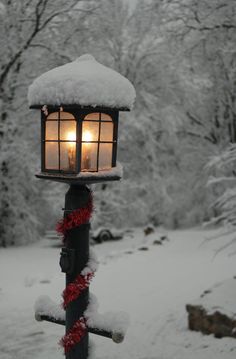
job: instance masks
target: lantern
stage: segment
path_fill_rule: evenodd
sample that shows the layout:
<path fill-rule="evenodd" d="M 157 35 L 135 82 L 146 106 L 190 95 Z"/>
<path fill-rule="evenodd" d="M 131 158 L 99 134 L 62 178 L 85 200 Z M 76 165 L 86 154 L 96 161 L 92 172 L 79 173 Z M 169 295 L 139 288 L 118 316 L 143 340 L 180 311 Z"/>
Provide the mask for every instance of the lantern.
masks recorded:
<path fill-rule="evenodd" d="M 128 80 L 116 72 L 100 64 L 90 55 L 84 55 L 75 61 L 51 70 L 37 78 L 29 88 L 29 96 L 30 107 L 34 109 L 41 109 L 41 173 L 37 174 L 37 177 L 68 182 L 74 181 L 79 182 L 96 182 L 120 179 L 121 175 L 120 167 L 116 164 L 118 133 L 118 123 L 119 111 L 129 111 L 132 106 L 135 96 L 134 88 Z"/>
<path fill-rule="evenodd" d="M 50 111 L 42 112 L 42 172 L 76 173 L 83 172 L 96 172 L 104 170 L 111 170 L 111 168 L 116 166 L 117 137 L 118 115 L 118 111 L 106 111 L 102 109 L 98 110 L 82 110 L 76 107 L 64 108 L 61 107 L 57 109 L 50 109 Z"/>

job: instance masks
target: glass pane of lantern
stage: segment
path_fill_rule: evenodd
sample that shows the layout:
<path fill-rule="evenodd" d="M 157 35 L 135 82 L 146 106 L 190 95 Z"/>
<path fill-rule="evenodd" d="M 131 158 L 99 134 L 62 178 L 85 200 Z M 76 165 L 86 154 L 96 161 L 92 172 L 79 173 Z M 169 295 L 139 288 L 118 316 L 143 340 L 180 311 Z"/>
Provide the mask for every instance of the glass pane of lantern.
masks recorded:
<path fill-rule="evenodd" d="M 88 171 L 97 171 L 97 151 L 98 145 L 95 143 L 84 143 L 82 144 L 81 163 L 81 170 Z"/>
<path fill-rule="evenodd" d="M 99 170 L 103 170 L 110 169 L 112 166 L 112 144 L 100 144 L 99 153 Z"/>
<path fill-rule="evenodd" d="M 111 122 L 101 122 L 101 126 L 100 141 L 113 141 L 113 123 Z"/>
<path fill-rule="evenodd" d="M 61 113 L 60 111 L 60 119 L 63 120 L 68 120 L 75 119 L 75 118 L 71 113 L 62 111 Z"/>
<path fill-rule="evenodd" d="M 112 120 L 111 116 L 103 113 L 101 113 L 101 121 L 112 121 Z"/>
<path fill-rule="evenodd" d="M 90 113 L 83 119 L 86 120 L 99 121 L 99 113 Z"/>
<path fill-rule="evenodd" d="M 99 122 L 95 122 L 85 121 L 83 122 L 82 131 L 82 141 L 98 141 L 99 127 Z"/>
<path fill-rule="evenodd" d="M 47 116 L 47 120 L 58 120 L 59 116 L 59 112 L 54 112 L 52 113 Z"/>
<path fill-rule="evenodd" d="M 58 140 L 58 122 L 56 121 L 46 121 L 45 139 L 46 140 Z"/>
<path fill-rule="evenodd" d="M 58 143 L 56 142 L 45 142 L 45 168 L 47 169 L 51 169 L 55 170 L 59 169 L 58 160 L 59 159 L 58 154 Z"/>
<path fill-rule="evenodd" d="M 76 121 L 60 121 L 60 140 L 63 140 L 76 141 Z"/>
<path fill-rule="evenodd" d="M 60 145 L 60 169 L 63 171 L 68 171 L 75 172 L 76 170 L 76 142 L 61 142 Z"/>

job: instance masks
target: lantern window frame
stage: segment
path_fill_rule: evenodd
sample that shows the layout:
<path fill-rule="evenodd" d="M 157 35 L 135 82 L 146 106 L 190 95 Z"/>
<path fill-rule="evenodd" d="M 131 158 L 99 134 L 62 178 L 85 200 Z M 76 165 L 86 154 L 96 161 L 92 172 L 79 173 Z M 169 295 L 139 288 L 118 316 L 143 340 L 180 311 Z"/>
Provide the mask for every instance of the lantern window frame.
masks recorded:
<path fill-rule="evenodd" d="M 67 105 L 62 106 L 47 106 L 46 109 L 41 108 L 41 172 L 46 173 L 67 175 L 76 175 L 80 173 L 99 173 L 101 169 L 99 171 L 99 160 L 100 144 L 105 143 L 112 144 L 111 165 L 110 169 L 116 167 L 118 136 L 118 131 L 119 109 L 110 109 L 102 107 L 83 107 Z M 76 146 L 76 162 L 74 171 L 66 170 L 61 169 L 61 159 L 60 148 L 58 151 L 58 169 L 47 169 L 45 165 L 47 161 L 45 157 L 46 153 L 45 146 L 46 142 L 53 142 L 58 143 L 58 147 L 59 149 L 62 142 L 75 142 Z M 54 121 L 58 122 L 58 129 L 60 126 L 60 121 L 76 121 L 76 141 L 64 140 L 60 140 L 60 129 L 58 135 L 57 140 L 46 140 L 46 125 L 47 121 Z M 82 170 L 81 158 L 82 150 L 82 144 L 87 142 L 92 143 L 97 143 L 96 168 L 95 170 Z M 96 122 L 99 126 L 99 132 L 97 141 L 82 141 L 82 127 L 84 122 Z M 112 141 L 100 141 L 101 131 L 101 123 L 113 123 L 113 136 Z M 64 119 L 60 120 L 60 116 L 54 120 L 47 119 L 49 115 L 55 112 L 62 112 L 60 111 L 66 112 L 72 115 L 75 119 Z M 86 116 L 93 113 L 99 113 L 99 120 L 86 120 Z M 102 120 L 102 114 L 109 115 L 112 121 Z"/>

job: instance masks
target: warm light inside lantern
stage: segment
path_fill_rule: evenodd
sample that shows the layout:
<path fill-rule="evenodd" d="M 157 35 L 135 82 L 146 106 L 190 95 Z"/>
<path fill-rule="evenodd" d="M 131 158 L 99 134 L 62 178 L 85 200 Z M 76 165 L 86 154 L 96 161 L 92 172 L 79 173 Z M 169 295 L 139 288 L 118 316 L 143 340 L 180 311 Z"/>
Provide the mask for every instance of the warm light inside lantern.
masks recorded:
<path fill-rule="evenodd" d="M 83 134 L 82 140 L 86 142 L 88 142 L 92 141 L 93 137 L 91 132 L 89 131 L 84 131 Z"/>
<path fill-rule="evenodd" d="M 57 111 L 59 112 L 54 112 L 48 115 L 45 124 L 45 170 L 52 170 L 75 172 L 76 170 L 76 146 L 77 140 L 76 131 L 76 121 L 73 115 L 70 113 L 62 111 Z"/>
<path fill-rule="evenodd" d="M 81 171 L 93 171 L 106 170 L 112 168 L 113 133 L 114 127 L 112 117 L 106 114 L 97 112 L 93 112 L 88 114 L 83 120 L 82 130 L 82 134 Z"/>
<path fill-rule="evenodd" d="M 70 131 L 72 132 L 68 132 L 66 136 L 68 141 L 76 141 L 76 133 L 73 131 L 74 132 Z M 71 142 L 68 143 L 71 144 Z"/>
<path fill-rule="evenodd" d="M 92 164 L 91 162 L 92 158 L 91 149 L 92 151 L 92 146 L 91 141 L 93 141 L 93 135 L 92 131 L 86 130 L 84 130 L 82 134 L 82 141 L 84 141 L 83 145 L 82 156 L 82 168 L 86 170 L 92 169 L 91 168 Z"/>
<path fill-rule="evenodd" d="M 76 141 L 76 133 L 75 131 L 71 131 L 67 133 L 66 137 L 68 141 L 72 141 L 74 142 L 67 142 L 68 158 L 69 170 L 72 170 L 72 172 L 75 168 L 76 158 L 76 144 L 74 141 Z"/>
<path fill-rule="evenodd" d="M 114 122 L 111 116 L 105 113 L 93 112 L 89 113 L 80 119 L 80 117 L 76 118 L 73 113 L 65 112 L 60 110 L 49 114 L 46 118 L 44 123 L 45 135 L 43 145 L 45 157 L 43 167 L 44 171 L 55 171 L 71 173 L 77 173 L 77 171 L 94 172 L 111 169 L 115 161 L 116 143 Z"/>

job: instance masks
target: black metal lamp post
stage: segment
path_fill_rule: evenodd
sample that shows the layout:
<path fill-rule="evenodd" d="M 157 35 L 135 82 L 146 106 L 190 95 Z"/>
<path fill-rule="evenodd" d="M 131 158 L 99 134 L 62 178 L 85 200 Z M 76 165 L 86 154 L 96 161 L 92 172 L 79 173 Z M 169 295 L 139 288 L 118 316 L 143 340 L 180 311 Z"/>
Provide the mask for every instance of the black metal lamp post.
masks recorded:
<path fill-rule="evenodd" d="M 121 179 L 121 172 L 116 163 L 118 126 L 118 111 L 130 110 L 135 97 L 135 91 L 129 81 L 114 71 L 100 64 L 90 55 L 83 55 L 78 60 L 47 72 L 34 81 L 29 90 L 29 96 L 30 109 L 41 109 L 41 172 L 35 175 L 39 178 L 68 183 L 70 187 L 65 197 L 64 222 L 69 218 L 75 213 L 88 212 L 88 207 L 91 200 L 91 193 L 88 184 L 117 180 Z M 75 286 L 82 277 L 82 284 L 86 282 L 83 271 L 89 261 L 89 217 L 83 214 L 84 221 L 78 223 L 78 217 L 73 226 L 67 228 L 64 234 L 64 246 L 61 251 L 60 264 L 62 271 L 66 273 L 66 288 Z M 84 333 L 79 341 L 75 343 L 73 335 L 76 336 L 76 326 L 83 316 L 89 302 L 89 291 L 88 286 L 84 285 L 79 296 L 67 302 L 65 321 L 54 318 L 50 314 L 41 316 L 41 320 L 46 320 L 65 325 L 66 329 L 67 342 L 74 342 L 66 353 L 66 359 L 86 359 L 88 355 L 88 331 L 97 334 L 112 337 L 115 341 L 119 342 L 119 335 L 114 336 L 114 333 L 98 328 L 83 328 Z"/>

